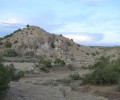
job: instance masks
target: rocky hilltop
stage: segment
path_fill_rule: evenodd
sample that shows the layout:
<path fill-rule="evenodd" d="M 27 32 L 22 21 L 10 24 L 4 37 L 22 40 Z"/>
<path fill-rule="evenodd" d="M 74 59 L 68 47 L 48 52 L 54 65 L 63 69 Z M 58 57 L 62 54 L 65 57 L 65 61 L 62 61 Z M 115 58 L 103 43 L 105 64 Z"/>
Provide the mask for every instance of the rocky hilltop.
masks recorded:
<path fill-rule="evenodd" d="M 31 26 L 27 25 L 26 28 L 16 30 L 16 31 L 11 34 L 7 36 L 6 36 L 0 40 L 0 49 L 1 53 L 3 53 L 8 49 L 14 49 L 19 55 L 24 56 L 29 56 L 42 58 L 46 58 L 51 59 L 60 58 L 66 61 L 77 62 L 82 64 L 83 63 L 92 63 L 98 58 L 101 56 L 107 56 L 111 58 L 111 59 L 115 59 L 119 57 L 120 53 L 120 47 L 97 47 L 85 46 L 78 44 L 77 44 L 71 39 L 65 37 L 61 35 L 58 35 L 52 34 L 39 27 L 35 26 Z"/>

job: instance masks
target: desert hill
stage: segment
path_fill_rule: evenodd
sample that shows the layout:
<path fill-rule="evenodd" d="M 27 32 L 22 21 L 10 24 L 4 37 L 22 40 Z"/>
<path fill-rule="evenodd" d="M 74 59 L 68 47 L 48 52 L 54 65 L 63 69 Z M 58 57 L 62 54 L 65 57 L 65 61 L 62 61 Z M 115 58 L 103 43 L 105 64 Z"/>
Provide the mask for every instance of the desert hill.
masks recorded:
<path fill-rule="evenodd" d="M 116 59 L 119 57 L 120 53 L 120 47 L 102 47 L 94 46 L 96 47 L 90 46 L 85 46 L 77 44 L 71 39 L 65 37 L 61 35 L 57 35 L 50 33 L 39 27 L 35 26 L 31 26 L 27 25 L 26 28 L 16 30 L 11 34 L 7 36 L 6 36 L 0 40 L 0 52 L 3 53 L 7 50 L 9 49 L 13 49 L 14 50 L 21 56 L 28 56 L 40 58 L 44 58 L 51 59 L 60 58 L 66 61 L 75 62 L 81 64 L 91 64 L 98 58 L 102 56 L 106 56 L 111 58 L 112 59 Z"/>

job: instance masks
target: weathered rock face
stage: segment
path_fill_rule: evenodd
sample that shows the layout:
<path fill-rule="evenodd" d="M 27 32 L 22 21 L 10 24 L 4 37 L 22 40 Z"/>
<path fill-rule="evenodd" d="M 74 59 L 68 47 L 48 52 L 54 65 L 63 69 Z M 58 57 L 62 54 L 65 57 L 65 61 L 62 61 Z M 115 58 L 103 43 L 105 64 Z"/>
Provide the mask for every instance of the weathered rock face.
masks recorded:
<path fill-rule="evenodd" d="M 74 62 L 75 61 L 79 63 L 83 63 L 83 64 L 87 63 L 91 63 L 95 61 L 95 60 L 101 56 L 107 56 L 115 58 L 118 58 L 120 54 L 120 48 L 118 47 L 94 47 L 78 45 L 79 44 L 74 43 L 74 41 L 64 37 L 61 35 L 59 35 L 51 34 L 47 32 L 41 28 L 36 26 L 29 26 L 25 28 L 24 28 L 21 30 L 19 30 L 15 31 L 13 35 L 9 37 L 2 40 L 2 44 L 0 44 L 0 51 L 2 51 L 7 48 L 5 48 L 4 44 L 7 42 L 12 44 L 11 48 L 16 50 L 19 54 L 24 55 L 34 54 L 35 55 L 40 57 L 53 58 L 61 58 L 65 60 L 69 61 L 69 60 Z"/>

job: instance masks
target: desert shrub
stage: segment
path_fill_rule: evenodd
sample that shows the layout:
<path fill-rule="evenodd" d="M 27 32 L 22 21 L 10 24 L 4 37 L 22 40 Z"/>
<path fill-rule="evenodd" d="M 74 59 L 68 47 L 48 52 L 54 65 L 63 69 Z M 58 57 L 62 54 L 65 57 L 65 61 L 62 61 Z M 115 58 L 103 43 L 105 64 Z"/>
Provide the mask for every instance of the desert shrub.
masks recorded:
<path fill-rule="evenodd" d="M 59 79 L 56 81 L 65 85 L 70 85 L 73 81 L 78 80 L 82 79 L 81 78 L 81 77 L 78 72 L 71 74 L 67 77 L 65 78 Z"/>
<path fill-rule="evenodd" d="M 62 36 L 62 34 L 59 35 Z"/>
<path fill-rule="evenodd" d="M 18 81 L 20 78 L 24 77 L 24 71 L 20 70 L 21 71 L 16 71 L 16 72 L 12 77 L 13 82 L 14 81 Z"/>
<path fill-rule="evenodd" d="M 53 48 L 55 48 L 55 45 L 53 41 L 51 44 L 52 49 Z"/>
<path fill-rule="evenodd" d="M 52 67 L 51 63 L 53 62 L 50 60 L 42 60 L 40 63 L 44 65 L 45 67 L 50 68 Z"/>
<path fill-rule="evenodd" d="M 52 61 L 48 59 L 49 60 L 40 59 L 42 60 L 38 61 L 39 62 L 35 64 L 35 67 L 44 72 L 49 72 L 49 69 L 52 68 L 52 64 L 51 66 Z"/>
<path fill-rule="evenodd" d="M 24 71 L 20 70 L 17 70 L 14 66 L 13 64 L 9 64 L 11 65 L 7 66 L 7 70 L 9 71 L 10 80 L 13 81 L 17 81 L 21 78 L 24 77 Z"/>
<path fill-rule="evenodd" d="M 70 84 L 72 81 L 73 80 L 69 77 L 65 78 L 59 79 L 56 81 L 65 85 L 70 85 Z"/>
<path fill-rule="evenodd" d="M 54 62 L 56 65 L 60 66 L 64 66 L 65 64 L 65 62 L 59 58 L 56 58 Z"/>
<path fill-rule="evenodd" d="M 44 70 L 48 70 L 47 69 L 52 67 L 51 62 L 52 64 L 52 61 L 48 59 L 49 60 L 40 60 L 36 66 L 37 67 L 41 70 L 46 71 Z"/>
<path fill-rule="evenodd" d="M 10 71 L 9 76 L 11 76 L 11 81 L 12 79 L 12 78 L 15 74 L 16 70 L 13 64 L 10 64 L 8 67 L 9 73 Z"/>
<path fill-rule="evenodd" d="M 0 38 L 0 41 L 4 39 L 2 38 Z"/>
<path fill-rule="evenodd" d="M 2 64 L 0 64 L 0 92 L 8 88 L 9 87 L 10 79 L 9 72 L 7 68 L 8 67 L 6 67 Z"/>
<path fill-rule="evenodd" d="M 89 53 L 86 53 L 86 55 L 89 55 Z"/>
<path fill-rule="evenodd" d="M 90 69 L 92 68 L 92 72 L 88 74 L 83 75 L 82 80 L 84 84 L 89 84 L 87 83 L 94 84 L 114 84 L 118 83 L 120 75 L 120 64 L 119 60 L 115 61 L 111 63 L 108 58 L 102 57 L 101 57 L 98 62 L 97 62 L 92 66 L 91 65 Z"/>
<path fill-rule="evenodd" d="M 26 25 L 26 27 L 29 27 L 31 25 Z"/>
<path fill-rule="evenodd" d="M 96 56 L 96 54 L 95 53 L 91 53 L 92 56 Z"/>
<path fill-rule="evenodd" d="M 3 45 L 3 42 L 0 42 L 0 45 Z"/>
<path fill-rule="evenodd" d="M 29 51 L 28 53 L 27 51 L 25 55 L 28 56 L 34 56 L 35 55 L 33 51 Z"/>
<path fill-rule="evenodd" d="M 82 45 L 78 44 L 76 45 L 79 47 Z"/>
<path fill-rule="evenodd" d="M 24 77 L 24 72 L 25 71 L 21 70 L 17 72 L 17 74 L 19 77 L 20 78 Z"/>
<path fill-rule="evenodd" d="M 9 84 L 11 80 L 11 78 L 13 74 L 12 75 L 13 71 L 11 66 L 9 66 L 9 67 L 4 65 L 3 63 L 3 59 L 0 55 L 0 93 L 9 87 Z"/>
<path fill-rule="evenodd" d="M 71 46 L 72 44 L 71 43 L 67 41 L 66 44 L 67 42 L 67 46 Z"/>
<path fill-rule="evenodd" d="M 101 53 L 97 51 L 96 50 L 96 54 L 99 55 Z"/>
<path fill-rule="evenodd" d="M 99 58 L 97 62 L 95 62 L 95 64 L 91 66 L 89 66 L 89 70 L 90 69 L 102 68 L 110 64 L 110 62 L 108 57 L 103 57 L 103 56 Z"/>
<path fill-rule="evenodd" d="M 4 51 L 3 55 L 7 57 L 15 57 L 19 54 L 13 49 L 8 49 Z"/>
<path fill-rule="evenodd" d="M 16 41 L 15 39 L 14 44 L 18 43 L 17 39 Z"/>
<path fill-rule="evenodd" d="M 42 66 L 41 65 L 39 69 L 44 72 L 48 73 L 49 72 L 48 68 L 43 65 Z"/>
<path fill-rule="evenodd" d="M 79 50 L 79 48 L 75 48 L 78 50 Z"/>
<path fill-rule="evenodd" d="M 59 83 L 55 80 L 46 80 L 47 81 L 43 81 L 41 84 L 41 85 L 52 86 L 57 86 L 58 84 Z"/>
<path fill-rule="evenodd" d="M 75 60 L 74 56 L 73 58 L 72 56 L 71 61 L 74 62 Z"/>
<path fill-rule="evenodd" d="M 72 64 L 67 64 L 66 66 L 69 70 L 74 71 L 75 69 Z"/>
<path fill-rule="evenodd" d="M 4 43 L 4 44 L 6 48 L 11 48 L 12 44 L 13 43 L 7 42 Z"/>
<path fill-rule="evenodd" d="M 17 81 L 18 80 L 25 75 L 24 74 L 22 71 L 17 71 L 14 66 L 15 65 L 11 64 L 6 66 L 3 64 L 3 59 L 0 55 L 0 95 L 1 93 L 1 92 L 7 89 L 8 87 L 9 89 L 9 85 L 10 81 L 16 80 L 15 79 L 15 77 L 17 77 Z M 19 77 L 19 78 L 18 79 L 18 77 Z"/>
<path fill-rule="evenodd" d="M 81 78 L 81 77 L 78 72 L 76 72 L 72 74 L 71 73 L 69 77 L 73 80 L 80 80 Z"/>

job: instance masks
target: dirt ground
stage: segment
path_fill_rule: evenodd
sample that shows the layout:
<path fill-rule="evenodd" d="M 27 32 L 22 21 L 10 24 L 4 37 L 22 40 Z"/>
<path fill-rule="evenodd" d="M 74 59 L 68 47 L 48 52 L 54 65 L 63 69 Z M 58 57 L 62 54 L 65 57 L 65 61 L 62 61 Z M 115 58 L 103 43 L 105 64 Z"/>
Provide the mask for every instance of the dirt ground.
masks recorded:
<path fill-rule="evenodd" d="M 56 71 L 52 71 L 49 73 L 45 73 L 41 72 L 41 73 L 37 75 L 35 74 L 26 74 L 24 78 L 21 79 L 17 82 L 11 82 L 10 85 L 11 86 L 6 95 L 1 98 L 0 99 L 1 100 L 120 100 L 120 96 L 119 95 L 120 93 L 116 91 L 116 86 L 89 86 L 91 85 L 84 86 L 80 86 L 79 84 L 79 80 L 77 83 L 77 81 L 73 83 L 69 86 L 65 86 L 60 84 L 56 85 L 46 85 L 40 84 L 45 82 L 48 80 L 54 80 L 64 78 L 71 74 L 69 73 L 79 72 L 81 75 L 89 71 L 80 68 L 76 68 L 76 70 L 74 71 L 66 70 Z M 16 66 L 20 67 L 19 66 L 21 65 L 19 62 L 18 66 L 17 63 Z M 33 64 L 27 65 L 31 66 L 29 67 L 30 69 Z M 24 65 L 25 63 L 22 66 Z"/>

